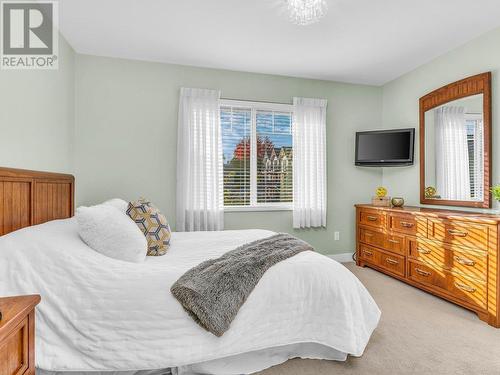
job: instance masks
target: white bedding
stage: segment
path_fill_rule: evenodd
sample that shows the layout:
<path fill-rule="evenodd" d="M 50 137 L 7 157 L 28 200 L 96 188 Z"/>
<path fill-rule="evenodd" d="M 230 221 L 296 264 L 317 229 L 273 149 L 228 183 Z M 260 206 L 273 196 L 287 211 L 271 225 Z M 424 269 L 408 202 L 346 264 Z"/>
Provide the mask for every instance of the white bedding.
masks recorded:
<path fill-rule="evenodd" d="M 39 368 L 54 371 L 112 371 L 157 369 L 190 365 L 264 349 L 299 343 L 315 343 L 331 349 L 333 354 L 344 353 L 360 356 L 379 320 L 380 312 L 372 298 L 357 278 L 342 265 L 318 253 L 304 252 L 282 262 L 268 270 L 239 312 L 230 329 L 220 338 L 205 331 L 194 322 L 168 291 L 174 281 L 190 268 L 209 258 L 217 257 L 243 243 L 270 236 L 273 232 L 258 230 L 212 232 L 173 233 L 171 248 L 164 257 L 148 257 L 144 263 L 134 264 L 105 257 L 87 247 L 78 236 L 74 219 L 55 221 L 25 229 L 0 237 L 0 296 L 39 292 L 43 299 L 37 310 L 36 362 Z"/>
<path fill-rule="evenodd" d="M 218 375 L 232 375 L 251 374 L 270 367 L 284 362 L 291 358 L 297 358 L 322 359 L 340 361 L 346 360 L 346 354 L 337 351 L 329 347 L 323 345 L 312 343 L 300 343 L 259 350 L 219 359 L 173 368 L 150 370 L 128 371 L 52 371 L 37 369 L 37 375 L 197 375 L 201 374 Z"/>

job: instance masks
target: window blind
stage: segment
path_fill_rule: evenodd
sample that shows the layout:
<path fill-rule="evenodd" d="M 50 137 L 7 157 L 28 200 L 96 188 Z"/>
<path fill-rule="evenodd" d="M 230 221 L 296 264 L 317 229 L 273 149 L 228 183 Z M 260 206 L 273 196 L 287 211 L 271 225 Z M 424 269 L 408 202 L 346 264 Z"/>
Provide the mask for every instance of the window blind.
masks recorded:
<path fill-rule="evenodd" d="M 292 149 L 292 118 L 291 113 L 257 110 L 256 115 L 257 170 L 257 193 L 256 195 L 257 203 L 288 203 L 293 201 L 292 160 L 293 156 Z"/>
<path fill-rule="evenodd" d="M 227 107 L 221 107 L 221 121 L 223 156 L 223 174 L 224 206 L 242 206 L 250 204 L 250 170 L 251 164 L 250 160 L 251 154 L 250 150 L 251 134 L 251 124 L 252 114 L 250 109 Z"/>

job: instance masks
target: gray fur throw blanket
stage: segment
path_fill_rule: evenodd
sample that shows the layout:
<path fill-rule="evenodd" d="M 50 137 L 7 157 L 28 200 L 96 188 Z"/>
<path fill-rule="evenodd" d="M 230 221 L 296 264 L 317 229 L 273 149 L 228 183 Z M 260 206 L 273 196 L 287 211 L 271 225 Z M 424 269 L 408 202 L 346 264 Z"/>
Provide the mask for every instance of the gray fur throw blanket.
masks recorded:
<path fill-rule="evenodd" d="M 277 234 L 270 237 L 248 243 L 226 253 L 218 258 L 205 261 L 183 274 L 171 287 L 171 292 L 195 321 L 201 326 L 218 337 L 222 336 L 236 316 L 240 308 L 253 290 L 263 275 L 270 267 L 303 251 L 315 251 L 309 244 L 288 234 Z"/>

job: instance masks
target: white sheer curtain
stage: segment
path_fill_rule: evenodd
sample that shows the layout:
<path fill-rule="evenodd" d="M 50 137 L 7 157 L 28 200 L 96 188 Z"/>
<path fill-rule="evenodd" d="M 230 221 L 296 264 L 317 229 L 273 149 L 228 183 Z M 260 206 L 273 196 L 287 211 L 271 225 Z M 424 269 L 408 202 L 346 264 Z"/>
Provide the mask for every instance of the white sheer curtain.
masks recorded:
<path fill-rule="evenodd" d="M 176 230 L 181 231 L 222 230 L 223 226 L 222 152 L 220 128 L 220 91 L 190 88 L 182 88 L 180 94 L 178 122 L 177 169 L 177 205 Z"/>
<path fill-rule="evenodd" d="M 327 101 L 323 99 L 294 98 L 293 148 L 293 228 L 326 227 L 327 187 L 326 174 L 326 113 Z"/>
<path fill-rule="evenodd" d="M 467 130 L 465 116 L 465 108 L 449 106 L 439 108 L 435 110 L 436 154 L 436 184 L 437 192 L 443 199 L 456 200 L 468 200 L 471 198 L 470 185 L 469 162 L 467 139 Z"/>

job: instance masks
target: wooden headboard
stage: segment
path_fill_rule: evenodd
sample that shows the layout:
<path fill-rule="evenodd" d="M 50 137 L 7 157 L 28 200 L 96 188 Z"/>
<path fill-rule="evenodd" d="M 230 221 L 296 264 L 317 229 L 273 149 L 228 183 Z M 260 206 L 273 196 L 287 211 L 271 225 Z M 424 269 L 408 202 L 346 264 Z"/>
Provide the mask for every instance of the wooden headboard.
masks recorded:
<path fill-rule="evenodd" d="M 21 228 L 46 222 L 52 220 L 72 217 L 74 213 L 74 179 L 72 175 L 64 174 L 5 168 L 0 168 L 0 236 Z"/>

